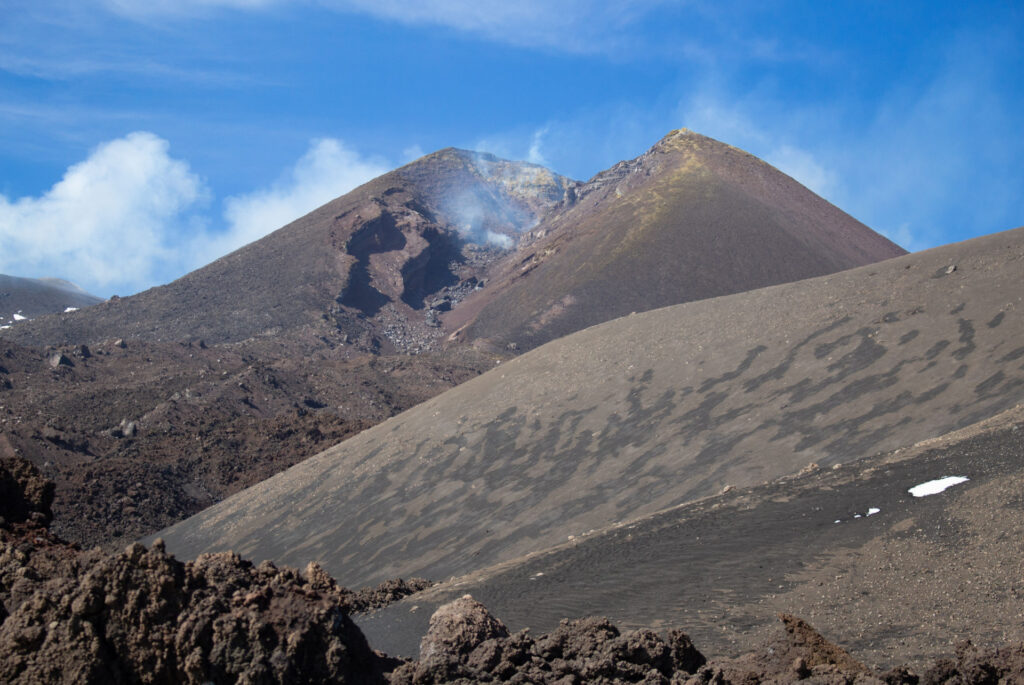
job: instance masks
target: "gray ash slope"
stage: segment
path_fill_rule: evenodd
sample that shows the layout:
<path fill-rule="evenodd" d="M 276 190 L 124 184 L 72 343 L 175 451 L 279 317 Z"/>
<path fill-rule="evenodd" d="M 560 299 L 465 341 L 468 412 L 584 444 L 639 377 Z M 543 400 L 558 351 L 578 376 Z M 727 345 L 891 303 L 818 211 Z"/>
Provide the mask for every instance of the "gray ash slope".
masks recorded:
<path fill-rule="evenodd" d="M 554 629 L 562 619 L 594 614 L 607 616 L 621 627 L 683 628 L 709 657 L 735 656 L 757 649 L 773 633 L 777 614 L 796 612 L 863 662 L 883 668 L 911 662 L 919 670 L 930 658 L 968 637 L 981 648 L 1024 639 L 1024 611 L 1019 570 L 1024 517 L 1019 501 L 1024 478 L 1024 404 L 993 418 L 908 448 L 872 456 L 834 469 L 822 468 L 748 488 L 738 489 L 588 535 L 531 557 L 468 574 L 358 621 L 373 645 L 391 654 L 414 654 L 434 609 L 467 593 L 484 603 L 513 630 L 528 627 L 537 633 Z M 970 480 L 935 495 L 915 498 L 909 488 L 948 475 L 962 475 Z"/>
<path fill-rule="evenodd" d="M 30 319 L 41 315 L 64 312 L 67 308 L 83 308 L 103 302 L 102 298 L 91 295 L 72 283 L 61 279 L 49 278 L 24 278 L 0 274 L 0 326 L 15 323 L 14 314 Z"/>
<path fill-rule="evenodd" d="M 537 551 L 582 534 L 720 492 L 725 485 L 748 486 L 797 472 L 812 462 L 826 466 L 915 443 L 993 416 L 1024 400 L 1024 323 L 1021 318 L 1024 275 L 1024 229 L 1017 229 L 815 279 L 657 310 L 612 321 L 545 345 L 398 416 L 162 532 L 171 550 L 186 557 L 205 551 L 232 549 L 247 556 L 300 565 L 316 559 L 347 584 L 368 584 L 379 578 L 414 575 L 445 579 Z"/>

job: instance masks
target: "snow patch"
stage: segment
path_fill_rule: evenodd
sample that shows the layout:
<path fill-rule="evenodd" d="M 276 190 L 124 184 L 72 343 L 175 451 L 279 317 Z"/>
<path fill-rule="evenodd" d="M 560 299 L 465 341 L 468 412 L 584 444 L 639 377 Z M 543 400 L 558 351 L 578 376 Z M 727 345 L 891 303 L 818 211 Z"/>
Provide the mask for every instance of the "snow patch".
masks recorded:
<path fill-rule="evenodd" d="M 79 308 L 70 306 L 65 308 L 64 313 L 68 313 L 73 312 L 79 310 L 77 309 Z"/>
<path fill-rule="evenodd" d="M 20 321 L 25 320 L 28 318 L 20 314 L 17 313 L 13 314 L 13 320 L 16 321 Z"/>
<path fill-rule="evenodd" d="M 876 514 L 880 513 L 880 509 L 876 507 L 869 507 L 866 514 L 855 513 L 852 517 L 853 519 L 857 519 L 869 517 Z M 842 519 L 837 519 L 832 523 L 837 524 L 842 523 Z"/>
<path fill-rule="evenodd" d="M 922 497 L 940 493 L 952 486 L 968 481 L 970 479 L 962 476 L 950 476 L 920 484 L 909 489 L 908 492 L 915 497 Z"/>

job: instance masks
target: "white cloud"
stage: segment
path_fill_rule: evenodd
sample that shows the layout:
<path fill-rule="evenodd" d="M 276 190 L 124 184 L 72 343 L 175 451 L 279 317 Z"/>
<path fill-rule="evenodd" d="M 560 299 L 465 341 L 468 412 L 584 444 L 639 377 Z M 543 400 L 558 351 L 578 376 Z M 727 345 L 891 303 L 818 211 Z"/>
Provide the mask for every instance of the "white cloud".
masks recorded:
<path fill-rule="evenodd" d="M 219 8 L 243 10 L 260 9 L 283 3 L 278 0 L 101 0 L 102 4 L 115 13 L 136 18 L 140 18 L 156 15 L 174 15 L 193 14 L 201 11 Z"/>
<path fill-rule="evenodd" d="M 312 141 L 309 150 L 269 188 L 226 199 L 224 212 L 227 228 L 226 232 L 209 239 L 200 251 L 212 260 L 284 226 L 314 209 L 389 170 L 390 166 L 383 160 L 365 158 L 348 148 L 340 140 L 327 138 Z"/>
<path fill-rule="evenodd" d="M 209 231 L 212 222 L 199 211 L 208 209 L 209 190 L 186 162 L 170 157 L 168 142 L 150 132 L 137 132 L 99 145 L 86 160 L 69 167 L 62 180 L 41 196 L 11 200 L 0 194 L 0 273 L 32 277 L 63 277 L 98 295 L 127 294 L 168 281 L 259 238 L 387 170 L 386 161 L 364 158 L 335 139 L 314 140 L 306 153 L 269 188 L 224 200 L 225 230 Z"/>
<path fill-rule="evenodd" d="M 549 128 L 546 126 L 534 132 L 531 141 L 527 156 L 527 161 L 543 166 L 549 166 L 541 150 L 545 136 L 547 135 Z"/>
<path fill-rule="evenodd" d="M 426 153 L 419 144 L 414 144 L 402 150 L 402 158 L 405 163 L 411 162 L 424 156 Z"/>
<path fill-rule="evenodd" d="M 356 13 L 405 24 L 441 26 L 499 42 L 531 47 L 545 47 L 580 53 L 597 53 L 621 46 L 630 39 L 625 30 L 660 5 L 671 5 L 673 0 L 635 0 L 625 3 L 608 0 L 565 0 L 555 3 L 542 0 L 362 0 L 100 0 L 107 10 L 142 21 L 158 17 L 187 17 L 205 14 L 215 10 L 258 10 L 288 5 L 314 5 L 341 12 Z"/>
<path fill-rule="evenodd" d="M 164 274 L 167 266 L 175 264 L 178 256 L 168 242 L 175 232 L 195 227 L 188 211 L 208 195 L 202 181 L 185 162 L 169 157 L 168 142 L 149 132 L 136 132 L 98 146 L 86 160 L 70 167 L 61 180 L 40 197 L 27 197 L 12 201 L 0 194 L 0 272 L 19 275 L 65 277 L 99 294 L 150 284 L 155 274 Z"/>
<path fill-rule="evenodd" d="M 798 181 L 819 195 L 829 196 L 836 186 L 836 174 L 822 166 L 811 153 L 788 144 L 783 144 L 765 156 L 765 161 Z"/>

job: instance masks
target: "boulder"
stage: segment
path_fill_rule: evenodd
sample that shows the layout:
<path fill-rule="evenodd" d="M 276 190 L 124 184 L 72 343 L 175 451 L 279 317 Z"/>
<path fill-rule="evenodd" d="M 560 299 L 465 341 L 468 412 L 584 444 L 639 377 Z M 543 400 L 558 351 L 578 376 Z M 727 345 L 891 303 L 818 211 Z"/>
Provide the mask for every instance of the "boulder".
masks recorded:
<path fill-rule="evenodd" d="M 468 595 L 464 596 L 438 608 L 431 617 L 428 630 L 420 645 L 420 657 L 422 661 L 441 656 L 461 657 L 467 655 L 483 642 L 490 639 L 508 637 L 508 630 L 500 620 L 492 616 L 485 606 Z"/>

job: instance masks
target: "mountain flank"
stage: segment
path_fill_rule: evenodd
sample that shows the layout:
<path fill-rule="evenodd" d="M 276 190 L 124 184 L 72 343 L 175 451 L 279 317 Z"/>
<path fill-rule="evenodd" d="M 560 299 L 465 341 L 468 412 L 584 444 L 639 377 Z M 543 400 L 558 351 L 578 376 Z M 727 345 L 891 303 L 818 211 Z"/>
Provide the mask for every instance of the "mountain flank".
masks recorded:
<path fill-rule="evenodd" d="M 314 560 L 349 583 L 365 584 L 406 574 L 445 579 L 534 552 L 599 529 L 722 492 L 723 488 L 751 486 L 814 466 L 828 467 L 912 444 L 985 419 L 1024 401 L 1024 327 L 1020 315 L 1024 262 L 1024 228 L 821 277 L 627 316 L 549 343 L 344 442 L 161 533 L 171 550 L 185 557 L 229 548 L 256 559 L 271 558 L 298 565 Z"/>
<path fill-rule="evenodd" d="M 683 628 L 710 660 L 741 656 L 772 638 L 779 613 L 796 613 L 851 651 L 860 662 L 885 666 L 904 663 L 922 672 L 940 645 L 952 645 L 968 636 L 977 646 L 994 646 L 1024 638 L 1020 620 L 1019 545 L 1008 543 L 1024 532 L 1024 513 L 1015 503 L 1024 484 L 1024 404 L 987 420 L 922 443 L 831 468 L 808 469 L 800 474 L 729 492 L 583 536 L 541 553 L 456 578 L 389 608 L 356 619 L 371 643 L 390 654 L 414 656 L 432 611 L 468 593 L 504 619 L 510 630 L 553 631 L 563 618 L 595 614 L 609 616 L 620 628 Z M 933 496 L 914 497 L 908 489 L 954 473 L 970 479 Z"/>
<path fill-rule="evenodd" d="M 112 337 L 158 341 L 204 340 L 208 344 L 241 342 L 254 337 L 325 337 L 337 344 L 352 343 L 366 351 L 420 350 L 402 338 L 401 327 L 430 332 L 425 320 L 424 299 L 453 284 L 474 287 L 481 272 L 513 234 L 563 203 L 573 182 L 536 165 L 508 162 L 489 155 L 447 148 L 373 180 L 271 234 L 169 284 L 130 297 L 114 299 L 91 311 L 14 328 L 5 337 L 26 344 L 90 344 Z"/>
<path fill-rule="evenodd" d="M 647 152 L 581 184 L 534 165 L 448 147 L 375 179 L 271 234 L 172 283 L 132 297 L 113 300 L 89 312 L 17 327 L 5 336 L 22 344 L 87 344 L 115 336 L 160 341 L 240 342 L 255 337 L 326 340 L 373 352 L 418 352 L 439 347 L 445 331 L 451 340 L 522 349 L 625 314 L 834 272 L 904 254 L 903 250 L 767 164 L 729 145 L 685 130 L 670 133 Z"/>
<path fill-rule="evenodd" d="M 636 312 L 818 276 L 898 256 L 906 252 L 763 161 L 736 148 L 684 129 L 672 132 L 638 158 L 618 164 L 576 189 L 573 205 L 549 217 L 526 235 L 519 248 L 492 268 L 491 286 L 473 293 L 463 305 L 445 316 L 453 335 L 527 349 L 578 330 Z"/>
<path fill-rule="evenodd" d="M 676 131 L 639 157 L 581 183 L 534 165 L 448 147 L 379 177 L 263 238 L 165 286 L 84 309 L 21 321 L 0 333 L 3 360 L 0 453 L 27 457 L 57 483 L 58 532 L 81 543 L 117 545 L 170 524 L 488 369 L 529 347 L 624 314 L 821 274 L 892 257 L 903 251 L 773 168 L 734 148 L 687 131 Z"/>
<path fill-rule="evenodd" d="M 102 298 L 91 295 L 74 284 L 62 279 L 50 278 L 37 279 L 23 278 L 0 274 L 0 329 L 6 330 L 14 324 L 43 315 L 84 308 L 102 302 Z"/>

